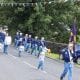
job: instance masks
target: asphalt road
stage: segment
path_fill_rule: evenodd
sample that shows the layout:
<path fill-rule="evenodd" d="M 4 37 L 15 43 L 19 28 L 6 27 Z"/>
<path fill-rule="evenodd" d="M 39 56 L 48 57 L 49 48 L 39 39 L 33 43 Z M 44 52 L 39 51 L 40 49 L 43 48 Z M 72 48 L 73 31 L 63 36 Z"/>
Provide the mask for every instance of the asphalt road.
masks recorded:
<path fill-rule="evenodd" d="M 9 52 L 8 55 L 6 55 L 1 52 L 0 53 L 0 80 L 60 80 L 59 78 L 61 73 L 63 70 L 63 62 L 61 62 L 47 58 L 45 60 L 45 66 L 44 71 L 38 70 L 37 69 L 38 62 L 38 58 L 33 55 L 28 54 L 24 52 L 25 53 L 22 53 L 21 57 L 18 57 L 18 51 L 14 48 L 12 46 L 9 48 Z M 80 75 L 79 77 L 80 73 L 80 68 L 74 66 L 73 71 L 73 80 L 80 80 Z M 67 75 L 64 80 L 68 80 L 67 77 Z"/>

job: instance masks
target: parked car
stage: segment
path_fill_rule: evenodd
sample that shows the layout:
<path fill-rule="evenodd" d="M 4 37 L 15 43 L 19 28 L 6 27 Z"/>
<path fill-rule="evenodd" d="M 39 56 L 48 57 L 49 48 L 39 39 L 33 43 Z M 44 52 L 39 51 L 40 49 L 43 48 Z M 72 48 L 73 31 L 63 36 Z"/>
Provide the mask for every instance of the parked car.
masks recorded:
<path fill-rule="evenodd" d="M 80 44 L 76 44 L 75 46 L 75 50 L 74 59 L 73 57 L 74 62 L 80 64 Z M 65 51 L 67 48 L 68 47 L 61 49 L 60 52 L 60 59 L 63 59 L 63 55 Z"/>

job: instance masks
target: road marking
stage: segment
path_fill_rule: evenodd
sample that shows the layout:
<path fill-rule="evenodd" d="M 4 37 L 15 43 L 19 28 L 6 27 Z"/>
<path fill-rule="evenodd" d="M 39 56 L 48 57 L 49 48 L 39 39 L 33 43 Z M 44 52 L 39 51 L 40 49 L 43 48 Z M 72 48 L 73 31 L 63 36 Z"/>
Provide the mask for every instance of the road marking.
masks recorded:
<path fill-rule="evenodd" d="M 25 64 L 26 64 L 31 67 L 36 69 L 36 67 L 30 64 L 25 61 L 22 62 Z"/>
<path fill-rule="evenodd" d="M 26 61 L 24 61 L 20 60 L 20 58 L 13 55 L 9 54 L 9 56 L 21 63 L 23 63 L 27 65 L 32 68 L 36 69 L 37 70 L 37 67 L 34 66 Z M 42 73 L 46 74 L 52 77 L 53 77 L 53 75 L 48 73 L 47 71 L 38 70 L 39 71 Z M 54 75 L 54 77 L 55 77 L 55 76 Z M 57 78 L 58 80 L 58 77 Z"/>
<path fill-rule="evenodd" d="M 29 63 L 28 62 L 19 60 L 20 59 L 14 56 L 9 54 L 9 56 L 10 56 L 15 59 L 16 59 L 25 64 L 32 68 L 36 69 L 38 68 Z M 46 74 L 48 73 L 46 71 L 42 71 L 42 70 L 40 71 Z"/>
<path fill-rule="evenodd" d="M 9 56 L 14 57 L 12 58 L 16 59 L 18 58 L 14 56 L 9 54 Z"/>
<path fill-rule="evenodd" d="M 48 73 L 45 71 L 41 71 L 46 74 Z"/>
<path fill-rule="evenodd" d="M 38 68 L 24 61 L 22 62 L 25 64 L 26 64 L 31 67 L 35 69 L 36 69 Z M 46 74 L 48 73 L 45 71 L 40 71 L 42 72 Z"/>

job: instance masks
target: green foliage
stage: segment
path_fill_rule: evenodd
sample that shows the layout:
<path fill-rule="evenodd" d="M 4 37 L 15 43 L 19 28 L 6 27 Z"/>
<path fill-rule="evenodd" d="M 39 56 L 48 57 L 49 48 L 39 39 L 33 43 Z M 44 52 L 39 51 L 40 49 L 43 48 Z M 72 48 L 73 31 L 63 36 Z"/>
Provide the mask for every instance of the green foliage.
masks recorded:
<path fill-rule="evenodd" d="M 18 30 L 22 31 L 24 33 L 34 33 L 32 34 L 36 35 L 40 37 L 43 36 L 47 39 L 52 41 L 68 43 L 68 41 L 70 33 L 68 30 L 70 27 L 73 21 L 73 18 L 76 17 L 77 19 L 77 25 L 78 31 L 78 35 L 80 35 L 80 26 L 79 28 L 80 24 L 80 3 L 76 1 L 75 2 L 70 0 L 67 0 L 66 2 L 63 0 L 46 0 L 47 1 L 55 1 L 51 3 L 44 3 L 45 0 L 5 0 L 1 0 L 0 2 L 8 3 L 13 2 L 13 3 L 18 2 L 16 3 L 21 2 L 35 2 L 33 3 L 37 2 L 37 3 L 32 5 L 30 4 L 25 5 L 27 6 L 19 5 L 15 6 L 17 5 L 12 6 L 14 5 L 8 5 L 6 6 L 4 5 L 0 7 L 0 25 L 5 25 L 9 26 L 9 32 L 13 34 Z M 79 41 L 79 37 L 77 40 Z"/>

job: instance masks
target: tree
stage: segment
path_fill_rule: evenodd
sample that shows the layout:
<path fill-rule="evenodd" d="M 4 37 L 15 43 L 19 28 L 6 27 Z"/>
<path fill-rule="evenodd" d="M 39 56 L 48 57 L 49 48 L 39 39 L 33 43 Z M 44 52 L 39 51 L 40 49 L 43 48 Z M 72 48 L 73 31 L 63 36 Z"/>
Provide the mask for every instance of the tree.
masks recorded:
<path fill-rule="evenodd" d="M 12 3 L 10 4 L 1 4 L 0 11 L 0 25 L 5 26 L 3 25 L 7 25 L 9 27 L 9 31 L 11 34 L 15 34 L 16 31 L 19 30 L 23 32 L 24 33 L 31 33 L 40 37 L 43 36 L 48 40 L 59 42 L 66 42 L 67 44 L 69 37 L 70 32 L 69 30 L 71 25 L 73 21 L 73 18 L 76 17 L 77 19 L 77 25 L 78 31 L 78 35 L 80 35 L 80 30 L 79 32 L 80 26 L 79 28 L 80 24 L 80 3 L 78 1 L 66 0 L 68 1 L 60 0 L 2 0 L 2 2 L 7 3 Z M 21 4 L 19 4 L 18 3 L 20 3 L 18 2 L 23 3 Z M 15 4 L 13 3 L 17 3 L 17 4 Z M 23 4 L 24 3 L 25 3 L 27 4 Z M 28 3 L 26 2 L 30 2 Z"/>

